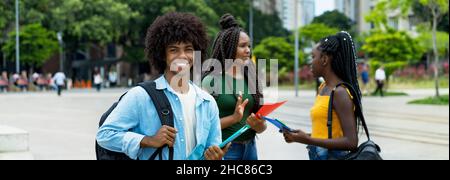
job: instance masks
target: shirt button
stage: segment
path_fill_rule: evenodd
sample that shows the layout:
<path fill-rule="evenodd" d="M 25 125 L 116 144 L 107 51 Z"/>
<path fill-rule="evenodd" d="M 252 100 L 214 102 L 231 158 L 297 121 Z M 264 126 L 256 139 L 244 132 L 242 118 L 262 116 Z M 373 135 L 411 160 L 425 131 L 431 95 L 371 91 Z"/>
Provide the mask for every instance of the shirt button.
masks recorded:
<path fill-rule="evenodd" d="M 180 99 L 176 98 L 176 102 L 177 101 Z"/>
<path fill-rule="evenodd" d="M 182 142 L 184 142 L 184 139 L 181 139 Z"/>

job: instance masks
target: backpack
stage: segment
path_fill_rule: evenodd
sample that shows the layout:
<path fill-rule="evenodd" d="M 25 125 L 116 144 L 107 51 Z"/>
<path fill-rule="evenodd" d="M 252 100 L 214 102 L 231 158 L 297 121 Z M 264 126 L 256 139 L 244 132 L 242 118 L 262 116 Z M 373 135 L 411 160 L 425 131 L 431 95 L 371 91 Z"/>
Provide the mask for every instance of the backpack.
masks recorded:
<path fill-rule="evenodd" d="M 146 82 L 140 83 L 136 86 L 143 87 L 152 100 L 154 104 L 160 120 L 162 125 L 166 125 L 174 128 L 174 121 L 173 112 L 169 101 L 163 91 L 156 89 L 156 83 L 152 81 L 148 81 Z M 99 145 L 96 140 L 96 156 L 97 160 L 133 160 L 126 155 L 126 154 L 118 152 L 111 151 L 104 148 Z M 148 160 L 154 160 L 159 154 L 159 159 L 162 160 L 162 151 L 165 147 L 169 148 L 169 160 L 173 160 L 173 155 L 174 151 L 173 147 L 168 147 L 166 144 L 156 150 L 151 156 Z M 119 101 L 115 102 L 102 116 L 99 123 L 99 127 L 101 127 L 107 118 L 111 113 L 117 106 L 120 101 L 127 93 L 124 93 L 119 99 Z"/>
<path fill-rule="evenodd" d="M 343 159 L 338 160 L 382 160 L 382 158 L 379 154 L 381 151 L 380 147 L 374 142 L 370 138 L 369 131 L 362 112 L 362 108 L 361 101 L 357 99 L 356 92 L 349 83 L 339 83 L 332 91 L 330 97 L 328 112 L 328 118 L 327 122 L 328 130 L 328 138 L 331 139 L 332 137 L 332 111 L 333 105 L 334 93 L 337 88 L 338 87 L 343 85 L 347 87 L 353 96 L 353 102 L 355 106 L 355 115 L 357 119 L 359 117 L 363 127 L 366 135 L 368 139 L 367 141 L 359 145 L 355 151 L 351 152 Z M 338 159 L 333 157 L 329 157 L 329 159 Z"/>

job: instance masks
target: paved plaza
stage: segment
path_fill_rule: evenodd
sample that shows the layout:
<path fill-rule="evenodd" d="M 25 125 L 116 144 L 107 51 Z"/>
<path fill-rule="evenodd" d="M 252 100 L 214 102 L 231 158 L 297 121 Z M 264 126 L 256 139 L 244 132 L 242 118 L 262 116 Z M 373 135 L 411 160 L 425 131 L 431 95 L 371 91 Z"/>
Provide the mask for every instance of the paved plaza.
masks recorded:
<path fill-rule="evenodd" d="M 99 118 L 126 89 L 110 89 L 98 93 L 93 90 L 72 90 L 68 92 L 64 92 L 62 97 L 57 97 L 54 92 L 33 93 L 20 93 L 0 94 L 0 125 L 5 125 L 23 129 L 29 133 L 29 147 L 34 159 L 95 159 L 95 136 L 98 125 Z M 382 147 L 382 156 L 386 159 L 449 159 L 449 106 L 407 105 L 407 101 L 432 95 L 434 90 L 405 90 L 410 96 L 382 98 L 378 97 L 365 97 L 363 103 L 367 121 L 374 141 Z M 279 100 L 289 100 L 287 104 L 283 106 L 272 115 L 294 128 L 310 131 L 310 124 L 309 111 L 314 101 L 314 91 L 301 91 L 297 99 L 292 91 L 279 91 Z M 257 137 L 259 158 L 264 160 L 281 159 L 303 160 L 308 159 L 305 145 L 299 144 L 285 144 L 282 135 L 270 124 L 267 131 Z M 443 89 L 441 93 L 448 95 L 449 89 Z M 364 137 L 362 133 L 359 137 Z"/>

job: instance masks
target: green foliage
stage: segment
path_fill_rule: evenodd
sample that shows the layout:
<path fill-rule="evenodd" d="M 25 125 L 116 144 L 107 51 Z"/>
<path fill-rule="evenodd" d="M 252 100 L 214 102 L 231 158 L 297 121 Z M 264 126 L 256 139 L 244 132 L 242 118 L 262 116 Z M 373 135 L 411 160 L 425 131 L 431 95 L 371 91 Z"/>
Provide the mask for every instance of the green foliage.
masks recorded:
<path fill-rule="evenodd" d="M 311 47 L 312 47 L 317 43 L 323 38 L 328 36 L 336 34 L 339 30 L 335 28 L 332 28 L 326 25 L 321 23 L 317 24 L 314 23 L 301 27 L 299 31 L 300 48 Z M 290 43 L 294 43 L 295 38 L 293 34 L 289 38 Z"/>
<path fill-rule="evenodd" d="M 121 35 L 126 29 L 129 24 L 130 19 L 136 16 L 136 12 L 133 12 L 127 4 L 111 0 L 98 0 L 94 1 L 82 0 L 60 0 L 58 5 L 52 9 L 49 21 L 50 21 L 51 27 L 56 31 L 62 31 L 67 35 L 72 36 L 80 42 L 92 42 L 102 44 L 112 42 L 116 42 Z"/>
<path fill-rule="evenodd" d="M 40 24 L 45 28 L 55 32 L 63 31 L 65 44 L 65 50 L 69 53 L 82 49 L 90 44 L 95 44 L 101 46 L 111 42 L 123 45 L 126 55 L 123 59 L 134 61 L 134 59 L 141 59 L 143 53 L 138 51 L 144 46 L 144 40 L 147 29 L 152 22 L 159 16 L 172 11 L 192 13 L 201 18 L 206 25 L 210 38 L 213 39 L 219 30 L 219 22 L 220 16 L 226 13 L 231 13 L 240 21 L 243 28 L 248 30 L 249 6 L 249 1 L 196 0 L 186 1 L 182 0 L 68 0 L 41 0 L 37 1 L 27 0 L 20 0 L 20 22 L 21 26 L 25 26 L 36 23 Z M 254 9 L 254 45 L 258 44 L 263 38 L 271 36 L 285 36 L 289 33 L 282 27 L 282 23 L 276 14 L 264 14 L 258 10 Z M 14 30 L 14 0 L 1 0 L 0 5 L 0 46 L 2 46 L 6 40 L 10 41 L 14 40 L 9 38 L 8 33 Z"/>
<path fill-rule="evenodd" d="M 448 51 L 449 45 L 449 34 L 446 32 L 442 32 L 438 31 L 436 35 L 437 45 L 438 52 L 441 57 L 444 56 L 445 56 Z M 420 44 L 419 45 L 428 52 L 432 52 L 433 48 L 432 36 L 432 32 L 428 31 L 422 31 L 418 37 L 417 39 Z"/>
<path fill-rule="evenodd" d="M 447 0 L 419 0 L 419 1 L 422 5 L 429 6 L 431 8 L 437 8 L 437 9 L 440 13 L 442 15 L 448 12 L 449 5 L 449 1 Z"/>
<path fill-rule="evenodd" d="M 124 50 L 125 50 L 125 53 L 121 60 L 124 60 L 130 62 L 144 62 L 146 61 L 145 56 L 144 49 L 143 47 L 133 46 L 126 46 Z"/>
<path fill-rule="evenodd" d="M 409 63 L 414 63 L 418 61 L 422 56 L 425 51 L 424 46 L 420 46 L 418 40 L 411 38 L 406 32 L 400 31 L 392 31 L 386 32 L 378 31 L 374 31 L 366 38 L 365 43 L 362 47 L 362 50 L 370 56 L 372 61 L 383 63 L 386 67 L 386 69 L 390 68 L 394 68 L 401 67 Z M 393 72 L 388 69 L 387 74 L 391 74 Z"/>
<path fill-rule="evenodd" d="M 216 35 L 219 30 L 218 21 L 219 17 L 214 10 L 207 5 L 204 0 L 192 0 L 188 1 L 170 0 L 166 1 L 167 4 L 162 8 L 161 14 L 174 11 L 181 12 L 187 12 L 192 13 L 201 18 L 202 20 L 207 26 L 208 33 L 210 37 L 212 37 Z"/>
<path fill-rule="evenodd" d="M 443 95 L 445 96 L 434 97 L 430 97 L 422 99 L 419 99 L 408 102 L 408 104 L 415 104 L 432 105 L 449 105 L 449 95 Z"/>
<path fill-rule="evenodd" d="M 11 12 L 11 7 L 13 7 L 11 3 L 8 3 L 8 1 L 0 1 L 0 30 L 3 30 L 12 20 L 14 15 L 12 10 Z"/>
<path fill-rule="evenodd" d="M 387 30 L 391 29 L 388 25 L 388 12 L 391 12 L 396 10 L 400 10 L 400 13 L 396 16 L 399 17 L 407 17 L 410 9 L 413 4 L 416 0 L 379 0 L 371 12 L 365 16 L 365 21 L 374 23 L 376 29 Z"/>
<path fill-rule="evenodd" d="M 39 24 L 32 24 L 21 27 L 23 28 L 20 31 L 20 50 L 21 54 L 20 59 L 22 63 L 31 65 L 40 66 L 53 55 L 58 48 L 58 43 L 56 39 L 56 33 L 48 30 L 44 28 Z M 9 35 L 8 41 L 6 42 L 5 46 L 2 47 L 2 51 L 6 54 L 7 59 L 15 60 L 15 55 L 16 51 L 15 47 L 16 45 L 15 38 L 16 34 L 13 30 Z"/>
<path fill-rule="evenodd" d="M 427 22 L 428 26 L 430 26 L 431 28 L 430 22 L 432 22 L 432 14 L 429 9 L 430 8 L 426 6 L 418 1 L 415 1 L 412 7 L 412 11 L 413 11 L 415 17 L 421 22 Z M 444 31 L 448 33 L 450 32 L 449 25 L 449 13 L 447 12 L 439 21 L 437 26 L 437 30 L 440 31 Z"/>
<path fill-rule="evenodd" d="M 288 31 L 283 28 L 282 22 L 276 13 L 272 14 L 265 14 L 257 9 L 253 8 L 254 35 L 253 44 L 256 45 L 260 43 L 264 39 L 270 36 L 274 36 L 283 37 L 288 35 Z M 240 23 L 241 27 L 248 31 L 249 29 L 249 1 L 247 0 L 242 1 L 222 0 L 205 0 L 208 5 L 216 12 L 219 17 L 226 13 L 232 14 Z M 213 22 L 215 23 L 212 25 L 218 27 L 218 20 Z"/>
<path fill-rule="evenodd" d="M 395 92 L 387 91 L 389 92 L 384 92 L 383 95 L 386 96 L 390 97 L 395 96 L 408 96 L 408 94 L 403 92 Z M 371 93 L 370 96 L 378 96 L 382 93 L 380 92 L 378 93 Z"/>
<path fill-rule="evenodd" d="M 254 52 L 253 52 L 257 59 L 265 59 L 268 61 L 271 59 L 278 59 L 279 71 L 280 76 L 284 76 L 289 72 L 293 71 L 294 63 L 294 57 L 295 49 L 292 44 L 288 43 L 285 38 L 277 37 L 268 37 L 264 39 L 263 39 L 261 43 L 257 46 L 255 47 Z"/>
<path fill-rule="evenodd" d="M 320 23 L 324 24 L 332 28 L 335 28 L 341 30 L 350 31 L 352 27 L 352 20 L 350 19 L 342 13 L 337 10 L 332 10 L 334 11 L 327 11 L 321 15 L 314 18 L 312 22 L 313 23 L 319 24 Z"/>

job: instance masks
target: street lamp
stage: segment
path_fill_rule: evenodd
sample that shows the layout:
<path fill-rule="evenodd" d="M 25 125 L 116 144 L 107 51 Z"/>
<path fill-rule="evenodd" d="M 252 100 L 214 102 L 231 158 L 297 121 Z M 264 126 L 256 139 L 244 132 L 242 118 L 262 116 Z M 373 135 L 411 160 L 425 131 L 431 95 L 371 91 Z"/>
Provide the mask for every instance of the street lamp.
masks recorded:
<path fill-rule="evenodd" d="M 63 50 L 63 46 L 64 44 L 63 39 L 63 35 L 61 31 L 60 30 L 57 34 L 57 38 L 60 46 L 60 72 L 63 72 L 64 69 L 62 68 L 64 67 L 63 64 L 63 57 L 64 59 Z"/>
<path fill-rule="evenodd" d="M 20 55 L 19 38 L 19 0 L 16 0 L 15 3 L 16 23 L 16 71 L 19 75 L 20 71 Z"/>
<path fill-rule="evenodd" d="M 250 5 L 249 10 L 249 28 L 250 38 L 251 48 L 253 48 L 253 42 L 254 40 L 253 37 L 254 39 L 253 35 L 254 37 L 253 30 L 254 26 L 253 21 L 253 0 L 250 0 L 249 7 Z"/>
<path fill-rule="evenodd" d="M 296 0 L 294 1 L 295 5 L 294 4 L 295 12 L 294 18 L 295 38 L 295 58 L 294 77 L 295 95 L 295 97 L 298 97 L 298 93 L 299 89 L 298 85 L 299 83 L 299 61 L 299 36 L 298 17 L 298 0 Z"/>

